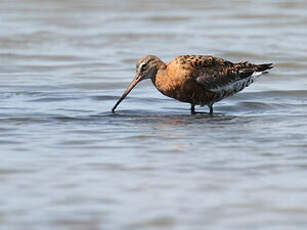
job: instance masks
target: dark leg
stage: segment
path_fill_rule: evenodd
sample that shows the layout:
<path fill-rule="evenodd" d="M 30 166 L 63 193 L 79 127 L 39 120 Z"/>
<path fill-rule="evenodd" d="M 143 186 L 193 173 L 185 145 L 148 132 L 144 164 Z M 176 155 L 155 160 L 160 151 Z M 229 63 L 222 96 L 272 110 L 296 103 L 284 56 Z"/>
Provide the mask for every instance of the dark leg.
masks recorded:
<path fill-rule="evenodd" d="M 196 114 L 195 109 L 195 105 L 193 104 L 191 104 L 191 114 Z"/>
<path fill-rule="evenodd" d="M 213 105 L 208 105 L 208 106 L 210 110 L 210 112 L 209 112 L 211 116 L 213 113 Z"/>

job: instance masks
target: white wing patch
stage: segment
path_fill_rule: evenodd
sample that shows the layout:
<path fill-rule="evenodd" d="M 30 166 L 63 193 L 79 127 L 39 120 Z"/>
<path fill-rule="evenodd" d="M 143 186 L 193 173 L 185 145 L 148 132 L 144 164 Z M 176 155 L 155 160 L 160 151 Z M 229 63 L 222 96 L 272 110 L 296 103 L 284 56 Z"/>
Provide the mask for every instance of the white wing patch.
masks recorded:
<path fill-rule="evenodd" d="M 210 89 L 210 91 L 224 94 L 228 96 L 238 92 L 242 90 L 246 87 L 250 85 L 252 83 L 260 76 L 265 72 L 262 71 L 260 72 L 255 72 L 250 76 L 241 80 L 233 82 L 229 84 L 222 86 Z"/>
<path fill-rule="evenodd" d="M 260 72 L 255 72 L 250 76 L 258 78 L 260 76 L 265 72 L 263 71 L 258 71 Z"/>

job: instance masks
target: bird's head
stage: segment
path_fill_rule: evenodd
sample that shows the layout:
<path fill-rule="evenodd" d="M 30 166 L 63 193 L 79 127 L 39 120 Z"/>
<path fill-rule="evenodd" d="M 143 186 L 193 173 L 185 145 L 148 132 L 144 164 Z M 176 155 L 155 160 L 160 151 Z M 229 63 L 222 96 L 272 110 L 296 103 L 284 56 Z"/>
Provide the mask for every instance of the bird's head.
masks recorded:
<path fill-rule="evenodd" d="M 163 62 L 157 57 L 152 55 L 148 55 L 144 57 L 140 59 L 139 59 L 136 65 L 136 75 L 135 77 L 123 94 L 119 99 L 115 105 L 112 110 L 113 113 L 119 104 L 130 92 L 140 81 L 147 79 L 154 79 L 159 68 Z"/>
<path fill-rule="evenodd" d="M 148 55 L 144 57 L 140 59 L 139 59 L 136 65 L 136 75 L 135 80 L 137 80 L 141 81 L 147 79 L 153 79 L 155 76 L 160 65 L 161 61 L 158 57 L 152 55 Z"/>

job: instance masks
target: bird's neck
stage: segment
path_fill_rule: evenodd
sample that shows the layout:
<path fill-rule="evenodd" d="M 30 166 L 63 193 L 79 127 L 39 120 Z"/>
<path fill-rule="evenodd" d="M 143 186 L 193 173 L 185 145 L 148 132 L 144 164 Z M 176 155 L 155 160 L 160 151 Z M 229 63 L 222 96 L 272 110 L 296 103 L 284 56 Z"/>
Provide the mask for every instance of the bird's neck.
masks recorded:
<path fill-rule="evenodd" d="M 167 66 L 162 62 L 159 67 L 157 72 L 154 78 L 152 78 L 152 82 L 157 89 L 163 94 L 168 96 L 168 91 L 170 91 L 170 87 L 172 84 L 171 85 L 171 80 L 168 76 L 167 71 Z"/>

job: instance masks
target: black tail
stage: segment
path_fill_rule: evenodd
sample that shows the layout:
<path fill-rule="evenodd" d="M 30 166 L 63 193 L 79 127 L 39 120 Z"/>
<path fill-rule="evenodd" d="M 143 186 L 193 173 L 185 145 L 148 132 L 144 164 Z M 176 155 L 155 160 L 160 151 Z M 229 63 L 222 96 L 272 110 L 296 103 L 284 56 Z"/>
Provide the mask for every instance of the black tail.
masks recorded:
<path fill-rule="evenodd" d="M 267 63 L 269 64 L 264 64 L 256 65 L 256 71 L 264 71 L 270 69 L 272 69 L 274 67 L 273 64 L 274 63 Z"/>

